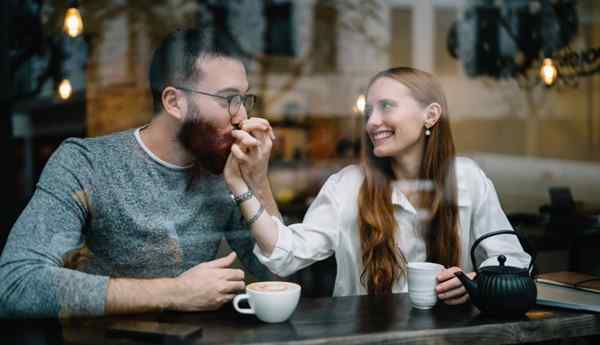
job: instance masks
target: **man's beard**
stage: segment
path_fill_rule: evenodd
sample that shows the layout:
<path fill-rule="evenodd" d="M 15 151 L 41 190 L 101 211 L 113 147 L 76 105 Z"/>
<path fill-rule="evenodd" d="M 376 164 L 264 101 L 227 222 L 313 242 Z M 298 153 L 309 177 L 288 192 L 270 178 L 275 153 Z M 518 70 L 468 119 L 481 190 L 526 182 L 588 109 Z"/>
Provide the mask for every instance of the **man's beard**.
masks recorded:
<path fill-rule="evenodd" d="M 217 175 L 222 174 L 233 143 L 234 139 L 230 132 L 225 134 L 221 134 L 218 128 L 201 117 L 197 108 L 193 102 L 187 102 L 190 106 L 178 135 L 178 139 L 185 149 L 193 155 L 194 159 L 194 166 L 191 170 L 191 174 L 193 178 L 203 175 L 207 172 Z"/>

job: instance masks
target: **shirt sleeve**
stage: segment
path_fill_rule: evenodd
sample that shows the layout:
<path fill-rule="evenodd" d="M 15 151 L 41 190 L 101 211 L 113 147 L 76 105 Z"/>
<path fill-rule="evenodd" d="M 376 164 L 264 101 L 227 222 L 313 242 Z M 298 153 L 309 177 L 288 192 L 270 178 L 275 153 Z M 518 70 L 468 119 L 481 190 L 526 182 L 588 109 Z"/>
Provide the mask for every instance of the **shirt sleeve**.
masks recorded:
<path fill-rule="evenodd" d="M 69 269 L 63 267 L 63 256 L 68 252 L 81 246 L 84 241 L 83 229 L 88 218 L 89 208 L 89 194 L 91 186 L 91 166 L 83 153 L 85 149 L 79 144 L 66 142 L 62 145 L 48 161 L 32 198 L 12 229 L 5 248 L 0 259 L 0 317 L 55 317 L 100 315 L 104 313 L 108 277 L 92 275 Z"/>
<path fill-rule="evenodd" d="M 480 168 L 476 166 L 477 172 L 478 189 L 476 198 L 477 202 L 474 208 L 471 229 L 472 233 L 471 240 L 471 247 L 475 240 L 488 233 L 503 230 L 514 230 L 507 218 L 502 208 L 492 181 L 488 178 Z M 480 242 L 475 252 L 475 259 L 479 263 L 479 267 L 488 266 L 498 266 L 499 264 L 497 257 L 503 254 L 507 259 L 505 265 L 523 268 L 528 266 L 530 262 L 530 256 L 523 249 L 517 237 L 511 234 L 503 234 L 490 237 Z M 467 255 L 470 255 L 471 248 L 469 246 Z"/>
<path fill-rule="evenodd" d="M 254 252 L 261 262 L 267 266 L 271 271 L 280 276 L 286 277 L 316 262 L 327 258 L 333 254 L 338 242 L 340 223 L 340 207 L 336 195 L 336 174 L 328 179 L 307 211 L 302 223 L 286 226 L 276 217 L 271 217 L 279 229 L 279 236 L 273 252 L 267 257 L 257 244 L 254 248 Z"/>

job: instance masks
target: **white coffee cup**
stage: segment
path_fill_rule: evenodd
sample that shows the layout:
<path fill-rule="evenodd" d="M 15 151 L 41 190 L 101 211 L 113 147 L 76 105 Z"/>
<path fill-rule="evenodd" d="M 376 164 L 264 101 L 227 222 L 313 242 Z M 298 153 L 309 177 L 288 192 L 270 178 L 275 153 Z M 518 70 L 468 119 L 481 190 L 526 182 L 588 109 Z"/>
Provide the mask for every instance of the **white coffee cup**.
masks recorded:
<path fill-rule="evenodd" d="M 243 314 L 254 314 L 262 321 L 270 323 L 274 323 L 286 321 L 293 313 L 299 301 L 301 289 L 300 285 L 294 283 L 273 281 L 271 282 L 258 282 L 247 285 L 245 294 L 241 294 L 236 296 L 233 301 L 234 308 L 239 312 Z M 250 308 L 239 308 L 239 302 L 248 299 Z"/>
<path fill-rule="evenodd" d="M 408 270 L 408 288 L 409 298 L 413 307 L 419 309 L 431 309 L 437 302 L 437 294 L 435 290 L 437 283 L 437 274 L 444 269 L 444 266 L 435 263 L 425 262 L 409 262 L 407 266 Z"/>

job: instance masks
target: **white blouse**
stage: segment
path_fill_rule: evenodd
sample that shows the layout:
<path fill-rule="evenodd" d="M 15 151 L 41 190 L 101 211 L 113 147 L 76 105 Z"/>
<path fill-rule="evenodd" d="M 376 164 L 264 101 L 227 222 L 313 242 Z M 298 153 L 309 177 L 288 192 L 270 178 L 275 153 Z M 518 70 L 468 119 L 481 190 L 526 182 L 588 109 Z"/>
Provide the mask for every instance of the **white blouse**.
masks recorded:
<path fill-rule="evenodd" d="M 302 223 L 286 226 L 277 217 L 272 217 L 279 229 L 279 238 L 270 257 L 265 256 L 257 244 L 253 250 L 258 259 L 274 273 L 281 276 L 287 276 L 317 261 L 325 259 L 334 254 L 337 262 L 337 272 L 333 295 L 340 296 L 368 294 L 366 288 L 361 284 L 360 277 L 363 268 L 358 223 L 358 210 L 357 203 L 359 190 L 364 178 L 362 171 L 358 165 L 351 165 L 330 176 L 309 208 Z M 455 164 L 457 178 L 461 252 L 460 267 L 467 272 L 473 271 L 470 256 L 470 250 L 474 241 L 486 233 L 501 230 L 513 230 L 503 211 L 492 183 L 476 163 L 467 158 L 458 157 Z M 426 248 L 423 236 L 425 228 L 422 224 L 419 213 L 400 190 L 400 182 L 394 182 L 392 186 L 392 200 L 396 222 L 399 226 L 396 232 L 396 243 L 408 262 L 421 262 L 426 260 Z M 480 266 L 491 265 L 498 265 L 497 256 L 503 253 L 507 258 L 506 266 L 528 267 L 530 256 L 524 252 L 516 236 L 510 235 L 499 235 L 486 239 L 480 243 L 476 252 L 476 259 Z M 400 278 L 392 288 L 392 292 L 406 292 L 407 288 L 404 278 Z"/>

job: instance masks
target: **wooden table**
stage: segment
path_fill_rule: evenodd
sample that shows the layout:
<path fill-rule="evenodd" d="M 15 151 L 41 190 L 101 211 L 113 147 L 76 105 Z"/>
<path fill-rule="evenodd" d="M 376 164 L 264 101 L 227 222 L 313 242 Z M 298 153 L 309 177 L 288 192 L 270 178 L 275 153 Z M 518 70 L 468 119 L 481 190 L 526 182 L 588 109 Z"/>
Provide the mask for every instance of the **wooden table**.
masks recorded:
<path fill-rule="evenodd" d="M 298 344 L 426 344 L 512 344 L 536 342 L 553 339 L 600 335 L 600 314 L 588 313 L 540 307 L 519 318 L 506 320 L 493 319 L 480 314 L 476 308 L 470 306 L 454 307 L 439 305 L 428 312 L 412 309 L 406 293 L 382 297 L 359 296 L 335 298 L 302 299 L 290 321 L 278 324 L 268 324 L 258 321 L 254 316 L 237 314 L 229 304 L 217 312 L 195 313 L 170 313 L 90 319 L 82 319 L 57 321 L 47 320 L 32 322 L 2 320 L 4 339 L 0 338 L 1 344 L 25 343 L 24 338 L 39 337 L 47 340 L 35 342 L 42 344 L 99 344 L 178 343 L 170 339 L 161 339 L 147 342 L 125 337 L 115 337 L 107 334 L 107 324 L 136 321 L 151 321 L 163 324 L 192 324 L 202 327 L 202 334 L 184 342 L 191 344 L 279 344 L 283 343 Z"/>

